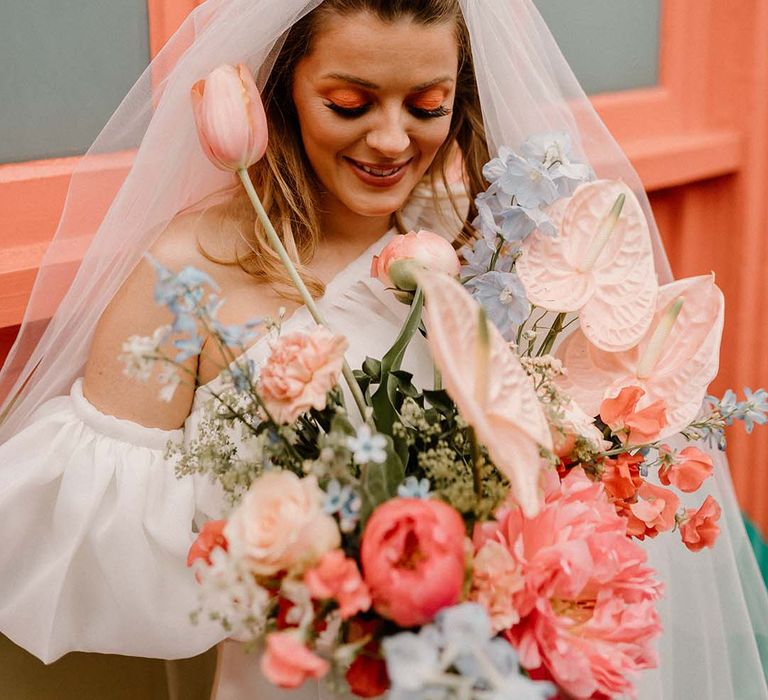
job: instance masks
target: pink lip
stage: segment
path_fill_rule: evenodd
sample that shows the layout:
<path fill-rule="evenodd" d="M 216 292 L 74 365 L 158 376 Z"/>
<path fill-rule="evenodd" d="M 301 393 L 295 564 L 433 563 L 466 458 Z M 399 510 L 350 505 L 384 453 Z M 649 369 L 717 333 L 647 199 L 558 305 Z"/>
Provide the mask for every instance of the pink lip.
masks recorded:
<path fill-rule="evenodd" d="M 398 163 L 371 163 L 344 157 L 344 161 L 348 164 L 353 173 L 364 183 L 371 186 L 379 188 L 386 188 L 391 187 L 399 183 L 403 178 L 407 172 L 408 167 L 412 159 Z M 373 175 L 364 171 L 359 165 L 363 165 L 372 168 L 386 169 L 399 168 L 397 172 L 389 176 L 383 177 Z"/>

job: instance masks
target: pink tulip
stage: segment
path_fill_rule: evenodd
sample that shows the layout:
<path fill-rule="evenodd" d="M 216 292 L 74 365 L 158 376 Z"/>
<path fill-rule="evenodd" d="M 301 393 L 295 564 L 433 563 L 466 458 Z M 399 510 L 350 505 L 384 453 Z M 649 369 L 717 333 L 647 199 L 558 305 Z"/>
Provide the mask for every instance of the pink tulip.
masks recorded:
<path fill-rule="evenodd" d="M 262 158 L 267 148 L 268 134 L 267 121 L 259 93 L 251 73 L 245 65 L 234 66 L 225 64 L 212 71 L 206 79 L 196 82 L 192 89 L 193 110 L 200 142 L 207 157 L 218 168 L 234 172 L 248 167 Z"/>
<path fill-rule="evenodd" d="M 426 269 L 436 272 L 443 272 L 454 277 L 458 275 L 460 270 L 460 262 L 457 254 L 450 242 L 441 236 L 429 231 L 421 230 L 394 237 L 372 261 L 371 276 L 379 280 L 387 286 L 410 292 L 416 289 L 415 269 Z"/>

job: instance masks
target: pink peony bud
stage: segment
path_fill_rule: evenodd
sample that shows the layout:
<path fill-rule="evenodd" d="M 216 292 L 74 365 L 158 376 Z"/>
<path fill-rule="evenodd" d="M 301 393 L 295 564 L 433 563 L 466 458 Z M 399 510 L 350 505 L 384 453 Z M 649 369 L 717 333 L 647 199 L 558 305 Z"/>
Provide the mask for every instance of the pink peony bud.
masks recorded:
<path fill-rule="evenodd" d="M 206 79 L 196 82 L 192 89 L 192 103 L 200 143 L 206 155 L 216 167 L 233 172 L 248 167 L 262 158 L 267 148 L 268 134 L 267 121 L 259 93 L 250 70 L 243 63 L 236 66 L 225 64 L 212 71 Z"/>
<path fill-rule="evenodd" d="M 710 496 L 708 496 L 698 510 L 692 508 L 686 510 L 686 518 L 680 527 L 682 541 L 689 550 L 696 552 L 706 547 L 713 547 L 720 531 L 717 522 L 721 515 L 721 506 Z"/>
<path fill-rule="evenodd" d="M 450 242 L 441 236 L 429 231 L 422 230 L 395 237 L 385 246 L 378 256 L 373 257 L 370 275 L 389 287 L 393 287 L 406 292 L 415 291 L 417 284 L 413 273 L 421 268 L 437 272 L 443 272 L 456 277 L 460 270 L 460 262 L 457 254 Z"/>
<path fill-rule="evenodd" d="M 378 613 L 404 627 L 427 624 L 443 608 L 456 604 L 461 599 L 465 569 L 465 533 L 464 522 L 457 511 L 441 501 L 397 498 L 378 506 L 366 524 L 361 546 L 361 557 L 365 581 L 370 589 L 374 607 Z"/>

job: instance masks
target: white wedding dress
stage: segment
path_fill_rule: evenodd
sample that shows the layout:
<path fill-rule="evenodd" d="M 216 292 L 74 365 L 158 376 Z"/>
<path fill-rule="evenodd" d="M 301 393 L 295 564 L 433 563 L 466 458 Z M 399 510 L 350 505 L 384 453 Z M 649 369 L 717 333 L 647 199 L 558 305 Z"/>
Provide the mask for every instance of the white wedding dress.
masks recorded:
<path fill-rule="evenodd" d="M 193 407 L 182 431 L 154 430 L 100 413 L 83 397 L 81 379 L 75 382 L 69 395 L 55 398 L 41 406 L 24 429 L 0 447 L 0 510 L 4 540 L 0 553 L 0 632 L 48 663 L 70 651 L 78 650 L 162 658 L 184 658 L 203 652 L 226 637 L 218 624 L 202 621 L 197 627 L 189 623 L 188 614 L 197 607 L 196 583 L 184 561 L 196 530 L 206 520 L 226 516 L 221 492 L 205 478 L 177 478 L 164 457 L 165 443 L 193 438 L 211 397 L 207 389 L 222 382 L 221 376 L 196 391 Z M 640 697 L 646 700 L 747 700 L 768 698 L 764 681 L 754 675 L 760 664 L 748 614 L 766 614 L 765 599 L 729 601 L 728 610 L 741 610 L 739 616 L 721 621 L 722 636 L 703 638 L 698 625 L 704 618 L 720 615 L 722 591 L 738 590 L 738 566 L 754 566 L 739 522 L 724 522 L 736 551 L 724 546 L 694 555 L 686 551 L 674 534 L 649 543 L 651 557 L 667 584 L 668 598 L 660 605 L 666 632 L 659 645 L 661 669 L 642 676 Z M 370 258 L 396 233 L 391 230 L 334 278 L 319 304 L 333 329 L 346 335 L 350 344 L 347 358 L 357 368 L 368 354 L 380 356 L 395 338 L 408 309 L 369 274 Z M 269 686 L 260 674 L 256 656 L 246 656 L 238 643 L 229 641 L 222 646 L 216 700 L 273 699 L 315 700 L 334 697 L 321 684 L 309 683 L 296 692 L 281 691 Z M 432 366 L 424 341 L 417 333 L 403 363 L 422 386 L 431 386 Z M 403 215 L 409 228 L 432 226 L 425 202 L 414 198 Z M 311 327 L 314 323 L 303 306 L 283 323 L 284 333 Z M 714 656 L 729 658 L 730 677 L 708 672 Z M 265 359 L 269 348 L 263 338 L 247 352 L 258 364 Z M 724 464 L 719 478 L 728 498 L 734 498 Z"/>

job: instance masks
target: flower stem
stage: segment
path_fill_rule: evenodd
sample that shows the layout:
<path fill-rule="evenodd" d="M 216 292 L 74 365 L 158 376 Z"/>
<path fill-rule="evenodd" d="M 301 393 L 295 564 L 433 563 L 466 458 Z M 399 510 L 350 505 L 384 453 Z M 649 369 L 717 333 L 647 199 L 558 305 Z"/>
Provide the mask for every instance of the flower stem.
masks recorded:
<path fill-rule="evenodd" d="M 482 486 L 480 470 L 480 459 L 481 457 L 480 448 L 476 433 L 473 427 L 469 425 L 468 429 L 470 441 L 472 457 L 472 467 L 474 491 L 477 498 L 480 498 L 482 494 Z"/>
<path fill-rule="evenodd" d="M 548 354 L 551 350 L 557 337 L 563 329 L 563 324 L 566 314 L 564 313 L 559 313 L 555 319 L 540 348 L 538 353 L 539 357 Z"/>
<path fill-rule="evenodd" d="M 238 175 L 245 189 L 272 246 L 279 257 L 294 285 L 301 296 L 308 310 L 317 324 L 329 327 L 319 310 L 315 302 L 295 266 L 265 211 L 258 195 L 254 188 L 247 170 L 243 168 L 238 170 Z M 366 404 L 365 399 L 347 361 L 345 359 L 342 372 L 357 406 L 364 421 L 366 420 Z"/>

